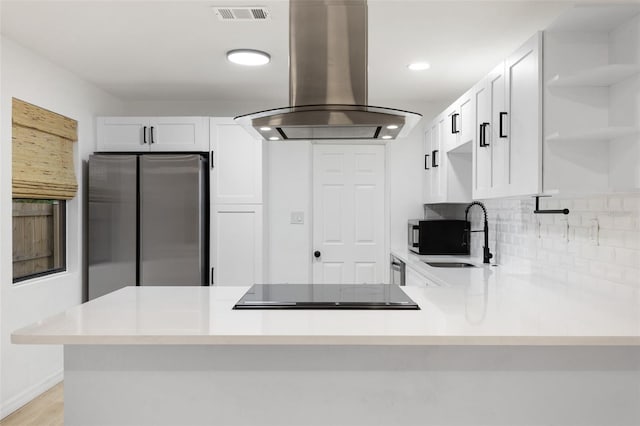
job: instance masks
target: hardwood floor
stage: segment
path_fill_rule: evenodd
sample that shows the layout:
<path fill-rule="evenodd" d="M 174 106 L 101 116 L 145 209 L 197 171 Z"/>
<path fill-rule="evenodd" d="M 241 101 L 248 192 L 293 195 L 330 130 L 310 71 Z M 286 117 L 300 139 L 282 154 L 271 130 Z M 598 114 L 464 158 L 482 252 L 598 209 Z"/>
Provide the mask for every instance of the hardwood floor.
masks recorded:
<path fill-rule="evenodd" d="M 4 419 L 0 421 L 0 426 L 62 426 L 64 423 L 63 408 L 64 410 L 63 395 L 63 383 L 60 383 Z"/>

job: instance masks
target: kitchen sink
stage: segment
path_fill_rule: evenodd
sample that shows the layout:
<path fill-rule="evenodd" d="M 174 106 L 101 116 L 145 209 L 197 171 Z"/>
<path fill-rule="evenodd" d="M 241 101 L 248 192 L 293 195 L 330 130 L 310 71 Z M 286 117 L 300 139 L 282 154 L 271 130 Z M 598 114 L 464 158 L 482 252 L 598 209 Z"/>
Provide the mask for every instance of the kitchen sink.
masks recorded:
<path fill-rule="evenodd" d="M 433 262 L 423 261 L 428 265 L 433 267 L 446 268 L 458 268 L 477 267 L 474 265 L 469 263 L 461 262 Z"/>

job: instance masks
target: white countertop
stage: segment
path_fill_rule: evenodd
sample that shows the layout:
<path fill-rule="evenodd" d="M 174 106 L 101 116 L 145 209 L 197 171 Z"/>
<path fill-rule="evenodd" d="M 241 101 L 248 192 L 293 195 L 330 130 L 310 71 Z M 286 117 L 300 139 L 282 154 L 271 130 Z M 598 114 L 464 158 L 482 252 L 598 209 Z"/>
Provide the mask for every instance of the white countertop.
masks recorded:
<path fill-rule="evenodd" d="M 430 287 L 403 287 L 407 294 L 421 306 L 420 311 L 262 310 L 232 310 L 233 306 L 249 287 L 127 287 L 12 333 L 13 343 L 36 344 L 146 344 L 186 345 L 195 344 L 224 345 L 260 344 L 327 345 L 640 345 L 640 293 L 637 289 L 612 287 L 596 290 L 552 282 L 498 268 L 482 267 L 459 269 L 426 268 L 426 276 L 442 285 Z M 422 262 L 407 255 L 410 262 Z"/>

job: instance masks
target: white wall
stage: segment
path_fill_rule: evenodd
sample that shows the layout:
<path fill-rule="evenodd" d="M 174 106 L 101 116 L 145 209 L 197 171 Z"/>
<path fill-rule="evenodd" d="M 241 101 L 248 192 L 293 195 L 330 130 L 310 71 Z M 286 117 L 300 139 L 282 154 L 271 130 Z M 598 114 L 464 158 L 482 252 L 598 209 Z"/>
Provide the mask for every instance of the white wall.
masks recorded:
<path fill-rule="evenodd" d="M 269 276 L 268 283 L 307 283 L 311 281 L 312 224 L 311 220 L 312 210 L 312 146 L 310 142 L 277 142 L 268 144 L 268 228 L 269 238 L 267 255 Z M 294 212 L 304 212 L 304 224 L 290 224 L 290 215 Z"/>
<path fill-rule="evenodd" d="M 231 117 L 287 105 L 285 100 L 280 105 L 265 101 L 252 102 L 232 100 L 210 100 L 208 101 L 128 101 L 125 106 L 125 115 L 136 116 L 147 116 L 151 115 L 164 116 L 201 116 L 224 117 Z"/>
<path fill-rule="evenodd" d="M 4 417 L 62 378 L 62 348 L 58 346 L 36 346 L 14 345 L 10 343 L 10 333 L 16 329 L 66 309 L 81 302 L 82 292 L 82 265 L 83 241 L 82 237 L 83 193 L 82 163 L 95 148 L 95 116 L 102 114 L 122 114 L 122 105 L 120 101 L 79 78 L 8 39 L 1 38 L 1 79 L 0 110 L 1 118 L 0 171 L 1 175 L 0 198 L 0 272 L 1 294 L 0 326 L 1 330 L 0 373 L 0 417 Z M 11 108 L 12 96 L 77 120 L 79 141 L 74 148 L 75 170 L 79 185 L 78 195 L 67 203 L 67 272 L 12 285 L 12 224 L 11 189 Z"/>

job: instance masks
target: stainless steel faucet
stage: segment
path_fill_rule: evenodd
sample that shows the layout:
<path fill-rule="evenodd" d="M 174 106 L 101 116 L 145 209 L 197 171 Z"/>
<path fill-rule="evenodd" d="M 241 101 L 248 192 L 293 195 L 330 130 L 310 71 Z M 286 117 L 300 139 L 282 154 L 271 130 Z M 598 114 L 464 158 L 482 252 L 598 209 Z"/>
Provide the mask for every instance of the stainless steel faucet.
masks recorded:
<path fill-rule="evenodd" d="M 477 205 L 481 207 L 483 211 L 484 215 L 484 229 L 472 231 L 471 229 L 468 229 L 468 244 L 470 244 L 470 232 L 483 232 L 484 234 L 483 260 L 483 263 L 488 264 L 490 263 L 490 260 L 494 255 L 490 252 L 488 240 L 488 221 L 486 208 L 483 203 L 478 201 L 474 201 L 467 206 L 465 212 L 465 221 L 469 222 L 468 221 L 468 212 L 472 206 Z"/>

